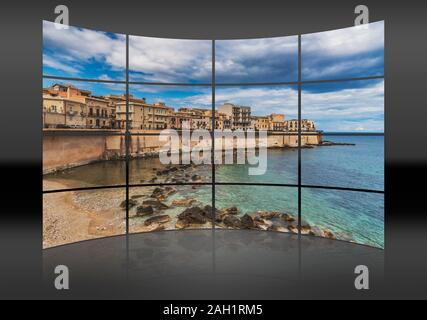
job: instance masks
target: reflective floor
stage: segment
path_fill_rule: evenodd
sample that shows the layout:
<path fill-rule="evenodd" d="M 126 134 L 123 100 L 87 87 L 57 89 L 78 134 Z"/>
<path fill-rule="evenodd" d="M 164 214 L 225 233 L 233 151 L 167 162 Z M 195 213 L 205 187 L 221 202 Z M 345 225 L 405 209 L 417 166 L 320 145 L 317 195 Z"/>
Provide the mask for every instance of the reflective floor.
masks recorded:
<path fill-rule="evenodd" d="M 99 239 L 66 245 L 43 250 L 44 290 L 50 298 L 128 298 L 151 299 L 285 299 L 308 298 L 369 298 L 381 290 L 384 274 L 384 250 L 350 243 L 309 236 L 300 236 L 283 233 L 242 230 L 183 230 L 136 234 Z M 70 291 L 59 291 L 54 288 L 54 267 L 60 264 L 67 265 L 70 273 Z M 358 265 L 368 265 L 370 278 L 369 282 L 370 290 L 357 291 L 354 287 L 354 268 Z"/>

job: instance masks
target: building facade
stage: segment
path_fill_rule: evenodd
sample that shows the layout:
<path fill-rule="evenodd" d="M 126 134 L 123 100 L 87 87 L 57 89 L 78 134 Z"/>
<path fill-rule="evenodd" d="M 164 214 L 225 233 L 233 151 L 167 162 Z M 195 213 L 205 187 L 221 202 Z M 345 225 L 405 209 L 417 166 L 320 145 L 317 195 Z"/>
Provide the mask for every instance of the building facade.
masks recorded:
<path fill-rule="evenodd" d="M 234 130 L 239 129 L 243 130 L 254 129 L 252 126 L 251 115 L 251 108 L 246 106 L 240 106 L 233 104 L 229 103 L 225 103 L 218 108 L 219 112 L 226 115 L 226 116 L 230 117 L 231 127 L 230 129 Z"/>

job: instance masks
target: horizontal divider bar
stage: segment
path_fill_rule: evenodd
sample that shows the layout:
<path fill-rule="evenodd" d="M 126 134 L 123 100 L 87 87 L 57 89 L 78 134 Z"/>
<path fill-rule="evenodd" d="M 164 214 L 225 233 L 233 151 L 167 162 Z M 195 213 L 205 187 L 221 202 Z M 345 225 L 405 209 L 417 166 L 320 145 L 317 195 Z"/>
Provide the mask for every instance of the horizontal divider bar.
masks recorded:
<path fill-rule="evenodd" d="M 298 187 L 298 184 L 288 184 L 266 183 L 253 183 L 231 182 L 195 182 L 193 183 L 189 182 L 184 183 L 164 183 L 142 184 L 129 184 L 129 188 L 140 187 L 165 186 L 180 186 L 199 185 L 214 186 L 218 185 L 245 186 L 261 186 L 284 187 Z M 331 190 L 350 191 L 359 192 L 374 193 L 383 194 L 386 192 L 379 190 L 357 188 L 337 187 L 330 186 L 310 185 L 306 185 L 302 184 L 301 187 L 302 188 L 324 189 Z M 98 186 L 90 187 L 72 188 L 66 189 L 44 190 L 42 194 L 77 191 L 93 190 L 115 188 L 126 188 L 126 184 L 121 185 L 116 185 Z"/>
<path fill-rule="evenodd" d="M 325 83 L 356 81 L 364 80 L 383 79 L 385 78 L 383 74 L 382 76 L 374 76 L 360 77 L 348 78 L 332 79 L 304 80 L 300 81 L 277 82 L 248 83 L 214 83 L 216 84 L 208 83 L 175 83 L 153 82 L 129 81 L 128 84 L 131 85 L 145 85 L 168 86 L 195 86 L 210 87 L 214 85 L 219 87 L 248 86 L 264 86 L 285 85 L 289 85 Z M 82 78 L 66 77 L 43 75 L 43 78 L 49 79 L 66 80 L 70 81 L 91 82 L 107 83 L 126 84 L 126 80 L 115 80 L 93 79 Z"/>

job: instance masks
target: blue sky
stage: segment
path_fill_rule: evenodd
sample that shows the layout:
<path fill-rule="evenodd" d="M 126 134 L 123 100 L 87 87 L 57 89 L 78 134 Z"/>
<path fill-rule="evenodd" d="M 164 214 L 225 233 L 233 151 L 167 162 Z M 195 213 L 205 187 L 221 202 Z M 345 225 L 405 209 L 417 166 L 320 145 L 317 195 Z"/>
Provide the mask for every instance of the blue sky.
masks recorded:
<path fill-rule="evenodd" d="M 183 107 L 206 108 L 212 108 L 212 90 L 210 86 L 169 86 L 147 85 L 129 85 L 129 92 L 137 98 L 146 98 L 146 102 L 149 103 L 163 102 L 168 106 L 176 109 Z"/>
<path fill-rule="evenodd" d="M 172 83 L 211 83 L 212 73 L 212 42 L 209 40 L 188 40 L 130 36 L 129 41 L 129 63 L 130 77 L 131 81 L 155 82 Z"/>
<path fill-rule="evenodd" d="M 245 83 L 280 82 L 289 82 L 298 80 L 298 36 L 290 36 L 286 37 L 282 37 L 258 39 L 230 40 L 216 40 L 216 55 L 215 60 L 216 79 L 218 83 Z"/>
<path fill-rule="evenodd" d="M 69 26 L 69 29 L 57 29 L 55 23 L 43 21 L 43 74 L 56 76 L 80 78 L 112 80 L 125 80 L 125 55 L 126 49 L 125 36 L 123 35 L 97 31 Z"/>
<path fill-rule="evenodd" d="M 374 23 L 352 27 L 329 31 L 302 35 L 302 80 L 334 79 L 373 76 L 382 76 L 384 73 L 384 22 L 380 21 Z"/>

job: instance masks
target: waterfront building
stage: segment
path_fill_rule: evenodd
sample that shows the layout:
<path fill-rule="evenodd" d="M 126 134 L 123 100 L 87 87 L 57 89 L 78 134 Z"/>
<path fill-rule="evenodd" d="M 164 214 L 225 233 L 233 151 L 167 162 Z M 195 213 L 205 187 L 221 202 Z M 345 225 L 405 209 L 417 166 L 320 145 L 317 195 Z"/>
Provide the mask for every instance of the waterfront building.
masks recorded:
<path fill-rule="evenodd" d="M 260 130 L 262 131 L 269 130 L 270 122 L 270 120 L 268 116 L 252 116 L 252 127 L 256 129 L 254 130 Z"/>
<path fill-rule="evenodd" d="M 103 97 L 92 96 L 91 91 L 79 89 L 72 85 L 55 84 L 47 88 L 43 89 L 43 127 L 83 128 L 103 128 L 108 129 L 114 127 L 114 106 L 110 104 L 108 100 Z"/>
<path fill-rule="evenodd" d="M 253 129 L 251 119 L 251 108 L 247 106 L 240 106 L 230 103 L 225 103 L 218 108 L 219 112 L 224 114 L 230 117 L 231 121 L 231 128 L 229 128 L 233 130 L 240 129 L 246 130 Z"/>
<path fill-rule="evenodd" d="M 148 113 L 148 106 L 144 98 L 139 99 L 132 96 L 134 95 L 129 95 L 129 100 L 128 104 L 129 108 L 129 114 L 128 118 L 129 124 L 129 129 L 145 129 L 146 125 L 145 120 L 146 113 Z M 126 129 L 126 95 L 110 97 L 115 106 L 115 113 L 116 117 L 117 127 L 121 129 Z"/>
<path fill-rule="evenodd" d="M 145 129 L 149 129 L 158 130 L 166 129 L 169 123 L 170 123 L 170 119 L 173 115 L 174 109 L 165 105 L 165 103 L 161 102 L 156 102 L 156 103 L 148 105 L 148 111 L 145 116 Z"/>
<path fill-rule="evenodd" d="M 307 132 L 311 132 L 316 131 L 316 128 L 315 123 L 313 120 L 303 119 L 301 121 L 301 131 Z M 286 121 L 286 126 L 288 131 L 295 132 L 297 132 L 299 127 L 298 122 L 299 122 L 298 119 L 293 119 Z"/>
<path fill-rule="evenodd" d="M 272 114 L 268 116 L 269 122 L 269 130 L 272 131 L 286 131 L 287 129 L 285 120 L 285 116 L 284 114 L 280 114 L 272 113 Z"/>

